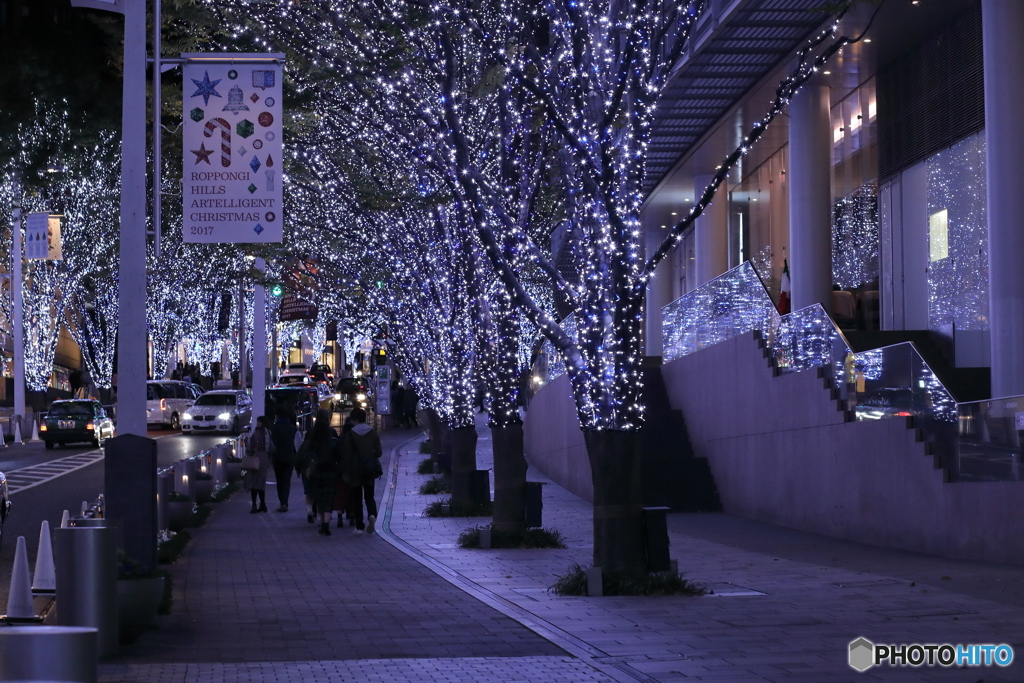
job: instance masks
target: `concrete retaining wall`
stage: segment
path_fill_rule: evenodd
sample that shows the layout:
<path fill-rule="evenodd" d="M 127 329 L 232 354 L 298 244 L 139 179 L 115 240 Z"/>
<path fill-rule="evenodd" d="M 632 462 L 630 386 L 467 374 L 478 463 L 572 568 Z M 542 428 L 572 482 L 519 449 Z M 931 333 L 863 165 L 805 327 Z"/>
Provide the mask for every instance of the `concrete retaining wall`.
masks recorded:
<path fill-rule="evenodd" d="M 683 411 L 696 456 L 708 458 L 726 513 L 871 544 L 925 552 L 945 556 L 1024 564 L 1024 483 L 946 483 L 905 419 L 890 419 L 847 423 L 814 371 L 774 376 L 753 335 L 745 335 L 664 365 L 663 373 L 672 406 Z M 574 492 L 590 500 L 590 472 L 567 381 L 564 375 L 535 395 L 526 419 L 527 451 L 530 462 Z"/>

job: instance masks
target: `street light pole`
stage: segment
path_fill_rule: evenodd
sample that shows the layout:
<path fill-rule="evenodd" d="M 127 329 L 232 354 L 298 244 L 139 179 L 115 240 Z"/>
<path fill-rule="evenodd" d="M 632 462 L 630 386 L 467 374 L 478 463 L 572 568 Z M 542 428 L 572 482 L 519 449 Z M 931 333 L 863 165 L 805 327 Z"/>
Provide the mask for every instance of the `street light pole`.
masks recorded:
<path fill-rule="evenodd" d="M 121 195 L 120 209 L 119 320 L 117 348 L 118 363 L 117 428 L 119 434 L 146 435 L 146 344 L 147 340 L 146 299 L 147 294 L 146 249 L 146 0 L 123 0 L 124 23 Z"/>
<path fill-rule="evenodd" d="M 22 225 L 22 210 L 16 207 L 13 212 L 12 231 L 11 303 L 11 312 L 14 360 L 13 372 L 14 378 L 14 415 L 19 423 L 24 418 L 25 410 L 24 336 L 22 297 L 23 248 Z M 19 204 L 22 190 L 19 182 L 15 195 Z M 14 422 L 9 426 L 13 434 Z"/>

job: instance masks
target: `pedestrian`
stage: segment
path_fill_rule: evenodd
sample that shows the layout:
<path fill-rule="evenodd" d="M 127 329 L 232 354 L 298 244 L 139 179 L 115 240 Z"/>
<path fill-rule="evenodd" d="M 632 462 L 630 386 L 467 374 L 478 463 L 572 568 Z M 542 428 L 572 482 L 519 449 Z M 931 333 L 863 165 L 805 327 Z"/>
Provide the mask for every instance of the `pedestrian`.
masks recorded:
<path fill-rule="evenodd" d="M 350 526 L 354 526 L 355 522 L 354 518 L 351 513 L 349 502 L 349 487 L 342 479 L 336 487 L 333 509 L 337 512 L 337 527 L 342 528 L 346 517 L 348 518 Z M 341 429 L 341 437 L 343 440 L 354 425 L 350 415 L 346 417 Z M 338 455 L 340 460 L 341 454 Z"/>
<path fill-rule="evenodd" d="M 294 444 L 297 430 L 295 424 L 295 417 L 286 409 L 278 413 L 277 417 L 271 429 L 271 439 L 274 445 L 274 450 L 271 456 L 271 461 L 275 475 L 278 496 L 280 504 L 276 511 L 280 513 L 287 512 L 294 464 L 296 454 Z"/>
<path fill-rule="evenodd" d="M 392 417 L 392 424 L 397 427 L 401 427 L 404 418 L 403 405 L 403 397 L 404 391 L 397 380 L 392 382 L 390 390 L 390 410 Z"/>
<path fill-rule="evenodd" d="M 268 511 L 265 500 L 265 492 L 268 473 L 270 466 L 269 448 L 271 443 L 269 430 L 267 428 L 268 419 L 264 416 L 259 416 L 252 434 L 249 438 L 248 443 L 249 454 L 257 456 L 260 462 L 259 470 L 246 470 L 243 477 L 244 488 L 250 492 L 252 504 L 250 513 L 264 512 Z M 260 501 L 257 507 L 257 496 Z"/>
<path fill-rule="evenodd" d="M 370 425 L 366 424 L 366 412 L 360 408 L 356 408 L 351 411 L 353 426 L 340 443 L 341 449 L 343 476 L 349 487 L 349 498 L 350 514 L 355 518 L 356 526 L 355 535 L 364 534 L 363 511 L 363 502 L 365 498 L 367 516 L 366 533 L 374 534 L 377 510 L 374 494 L 374 483 L 383 473 L 380 461 L 382 450 L 379 434 Z"/>
<path fill-rule="evenodd" d="M 419 428 L 418 420 L 416 415 L 419 398 L 414 388 L 410 386 L 406 388 L 403 394 L 402 408 L 404 420 L 410 428 Z"/>
<path fill-rule="evenodd" d="M 319 512 L 320 522 L 319 534 L 330 535 L 330 520 L 338 477 L 338 465 L 337 440 L 330 426 L 331 414 L 322 408 L 318 412 L 312 429 L 300 448 L 299 460 L 306 466 L 306 476 L 310 483 L 316 508 Z"/>

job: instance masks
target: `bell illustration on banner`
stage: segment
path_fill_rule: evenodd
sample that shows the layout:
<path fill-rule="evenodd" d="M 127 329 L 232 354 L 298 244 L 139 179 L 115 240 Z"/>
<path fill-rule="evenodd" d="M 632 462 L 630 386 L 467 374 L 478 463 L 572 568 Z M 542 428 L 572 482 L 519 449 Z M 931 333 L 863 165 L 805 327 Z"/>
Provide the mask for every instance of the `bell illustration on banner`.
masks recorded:
<path fill-rule="evenodd" d="M 242 111 L 249 111 L 249 107 L 243 103 L 243 92 L 241 88 L 236 85 L 229 90 L 228 95 L 228 103 L 223 107 L 222 111 L 228 111 L 237 114 Z"/>

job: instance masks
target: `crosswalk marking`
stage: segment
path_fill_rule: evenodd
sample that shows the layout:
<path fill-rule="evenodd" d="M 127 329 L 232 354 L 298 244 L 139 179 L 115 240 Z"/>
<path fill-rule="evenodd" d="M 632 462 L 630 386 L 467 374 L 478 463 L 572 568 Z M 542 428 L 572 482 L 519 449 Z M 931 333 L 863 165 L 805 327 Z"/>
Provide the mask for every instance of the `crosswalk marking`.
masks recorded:
<path fill-rule="evenodd" d="M 6 472 L 9 493 L 13 494 L 34 487 L 93 464 L 102 460 L 105 452 L 100 448 L 83 454 L 78 454 L 15 470 Z"/>

